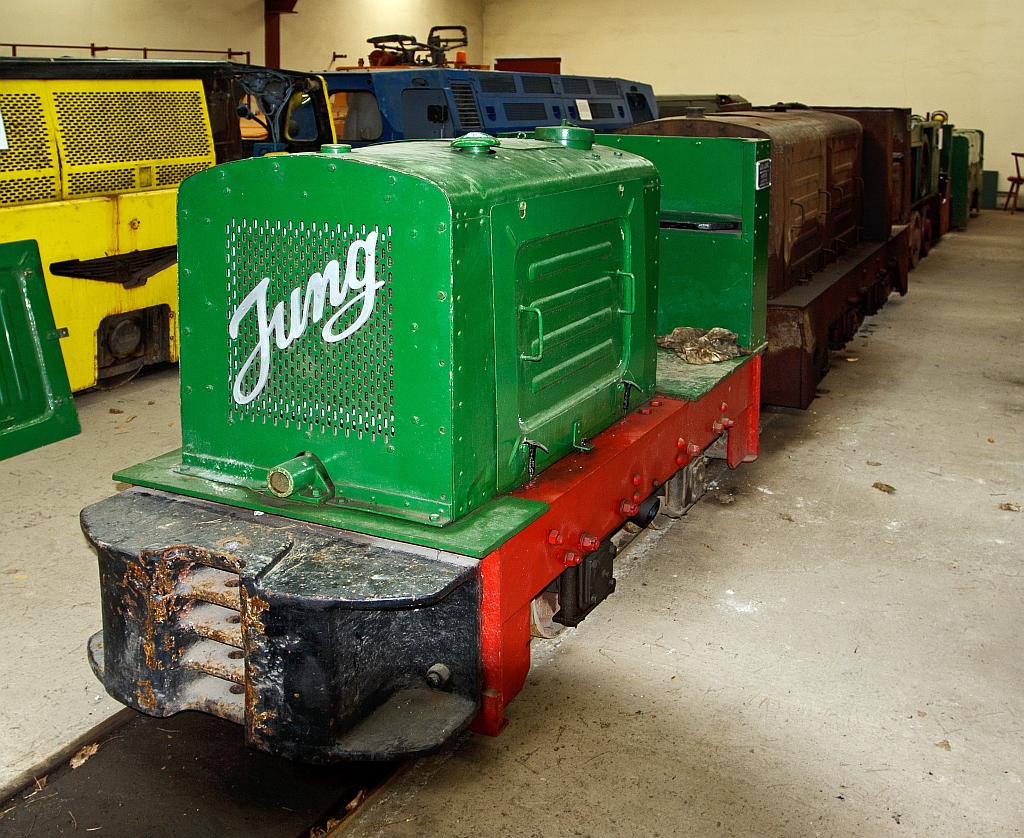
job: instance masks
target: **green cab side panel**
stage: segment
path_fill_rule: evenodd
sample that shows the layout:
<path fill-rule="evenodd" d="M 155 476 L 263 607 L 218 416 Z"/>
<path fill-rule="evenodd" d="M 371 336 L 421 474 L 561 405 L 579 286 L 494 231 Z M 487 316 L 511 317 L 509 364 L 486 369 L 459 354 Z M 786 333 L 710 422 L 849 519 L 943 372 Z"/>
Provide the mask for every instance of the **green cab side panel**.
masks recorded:
<path fill-rule="evenodd" d="M 35 241 L 22 241 L 0 245 L 0 459 L 7 458 L 80 433 L 80 426 L 70 388 L 43 274 L 38 247 Z"/>
<path fill-rule="evenodd" d="M 660 266 L 657 321 L 657 334 L 667 334 L 680 325 L 707 329 L 721 326 L 735 332 L 741 345 L 753 350 L 766 340 L 768 210 L 770 186 L 770 145 L 769 141 L 732 138 L 660 137 L 636 135 L 598 135 L 595 142 L 645 157 L 657 166 L 661 180 L 660 233 Z"/>

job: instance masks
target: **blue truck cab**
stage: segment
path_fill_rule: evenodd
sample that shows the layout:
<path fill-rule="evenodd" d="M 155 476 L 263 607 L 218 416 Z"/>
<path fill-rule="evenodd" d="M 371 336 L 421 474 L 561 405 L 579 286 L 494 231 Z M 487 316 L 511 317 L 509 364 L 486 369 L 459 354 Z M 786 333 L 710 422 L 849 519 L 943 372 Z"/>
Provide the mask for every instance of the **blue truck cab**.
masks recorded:
<path fill-rule="evenodd" d="M 355 146 L 406 139 L 453 138 L 472 131 L 483 131 L 490 134 L 531 130 L 542 125 L 558 125 L 564 119 L 602 133 L 657 118 L 657 106 L 651 85 L 621 79 L 517 72 L 421 67 L 330 72 L 322 74 L 327 84 L 338 140 Z"/>

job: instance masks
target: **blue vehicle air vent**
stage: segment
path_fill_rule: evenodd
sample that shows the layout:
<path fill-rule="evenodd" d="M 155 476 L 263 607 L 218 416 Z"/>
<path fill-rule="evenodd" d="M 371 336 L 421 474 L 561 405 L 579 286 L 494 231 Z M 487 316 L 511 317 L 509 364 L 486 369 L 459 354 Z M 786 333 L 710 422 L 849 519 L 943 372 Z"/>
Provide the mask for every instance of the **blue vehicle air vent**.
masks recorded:
<path fill-rule="evenodd" d="M 472 87 L 469 83 L 459 83 L 451 82 L 451 89 L 461 129 L 466 130 L 478 130 L 483 128 Z"/>
<path fill-rule="evenodd" d="M 516 93 L 515 75 L 511 73 L 499 72 L 491 72 L 489 73 L 481 73 L 478 77 L 481 91 L 489 93 Z"/>
<path fill-rule="evenodd" d="M 619 94 L 617 83 L 614 79 L 594 79 L 594 87 L 595 93 L 599 95 L 618 96 Z"/>
<path fill-rule="evenodd" d="M 524 93 L 543 94 L 553 94 L 554 90 L 551 78 L 546 76 L 533 76 L 525 75 L 521 77 L 522 88 Z"/>
<path fill-rule="evenodd" d="M 540 123 L 547 119 L 547 113 L 544 103 L 505 102 L 504 109 L 505 116 L 508 121 L 532 121 Z"/>
<path fill-rule="evenodd" d="M 614 119 L 613 107 L 611 103 L 603 102 L 590 102 L 590 108 L 592 117 L 596 120 L 605 119 Z"/>
<path fill-rule="evenodd" d="M 590 93 L 590 87 L 589 80 L 585 78 L 571 77 L 562 77 L 562 83 L 563 91 L 568 94 L 586 94 Z"/>

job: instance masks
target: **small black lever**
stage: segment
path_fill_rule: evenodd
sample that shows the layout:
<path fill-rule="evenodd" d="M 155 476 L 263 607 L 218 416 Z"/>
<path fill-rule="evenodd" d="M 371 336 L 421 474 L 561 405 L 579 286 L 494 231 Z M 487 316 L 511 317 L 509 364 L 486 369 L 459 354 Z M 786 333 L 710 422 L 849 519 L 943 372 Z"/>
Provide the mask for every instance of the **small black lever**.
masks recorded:
<path fill-rule="evenodd" d="M 538 448 L 546 453 L 550 453 L 548 449 L 542 444 L 536 441 L 527 439 L 522 443 L 528 448 L 528 472 L 529 480 L 532 484 L 536 473 L 536 452 Z"/>
<path fill-rule="evenodd" d="M 623 408 L 624 413 L 629 411 L 629 408 L 632 390 L 643 390 L 640 386 L 631 380 L 625 379 L 622 382 L 624 390 L 623 405 L 622 410 Z"/>

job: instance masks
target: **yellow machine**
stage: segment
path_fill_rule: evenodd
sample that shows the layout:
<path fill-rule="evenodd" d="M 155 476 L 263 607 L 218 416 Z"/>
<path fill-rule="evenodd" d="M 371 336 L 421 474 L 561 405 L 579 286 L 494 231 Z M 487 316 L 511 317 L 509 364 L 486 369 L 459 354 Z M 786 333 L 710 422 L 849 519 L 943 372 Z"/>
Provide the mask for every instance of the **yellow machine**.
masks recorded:
<path fill-rule="evenodd" d="M 36 240 L 55 324 L 67 333 L 60 342 L 72 391 L 122 383 L 146 364 L 178 360 L 175 204 L 178 185 L 190 175 L 224 161 L 271 151 L 313 150 L 335 138 L 322 82 L 317 77 L 216 62 L 168 62 L 0 59 L 0 244 Z M 255 143 L 239 131 L 239 115 L 254 117 L 266 130 L 266 143 Z"/>

